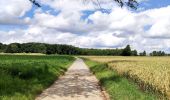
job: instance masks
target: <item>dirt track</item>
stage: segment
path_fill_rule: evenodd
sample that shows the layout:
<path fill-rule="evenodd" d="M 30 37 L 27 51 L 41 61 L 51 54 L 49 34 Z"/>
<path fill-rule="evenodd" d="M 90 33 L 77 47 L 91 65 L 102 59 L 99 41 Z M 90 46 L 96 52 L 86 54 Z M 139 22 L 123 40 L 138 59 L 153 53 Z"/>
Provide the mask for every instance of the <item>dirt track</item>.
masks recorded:
<path fill-rule="evenodd" d="M 82 59 L 77 58 L 77 59 L 68 70 L 65 75 L 61 77 L 50 87 L 44 91 L 41 95 L 36 98 L 36 100 L 104 100 L 104 98 L 100 89 L 100 86 L 98 85 L 98 81 L 95 76 L 91 73 L 90 72 L 88 68 L 85 64 Z"/>

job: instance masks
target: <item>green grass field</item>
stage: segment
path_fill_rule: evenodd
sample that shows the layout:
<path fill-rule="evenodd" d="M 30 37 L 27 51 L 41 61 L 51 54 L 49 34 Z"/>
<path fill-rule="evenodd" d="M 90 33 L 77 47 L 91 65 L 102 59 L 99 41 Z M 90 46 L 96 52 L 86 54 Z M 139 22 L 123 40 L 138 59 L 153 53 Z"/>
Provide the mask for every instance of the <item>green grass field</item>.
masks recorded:
<path fill-rule="evenodd" d="M 69 56 L 57 56 L 33 55 L 0 55 L 0 100 L 32 100 L 40 93 L 46 88 L 52 84 L 57 78 L 58 77 L 66 71 L 68 67 L 74 60 L 74 58 Z"/>

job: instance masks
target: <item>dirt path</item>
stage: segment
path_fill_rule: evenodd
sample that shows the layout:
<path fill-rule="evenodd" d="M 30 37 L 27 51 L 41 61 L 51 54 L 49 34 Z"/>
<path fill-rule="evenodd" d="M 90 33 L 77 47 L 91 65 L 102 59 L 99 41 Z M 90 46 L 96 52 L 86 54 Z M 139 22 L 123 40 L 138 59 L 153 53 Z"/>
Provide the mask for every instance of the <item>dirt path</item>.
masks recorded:
<path fill-rule="evenodd" d="M 44 91 L 41 95 L 36 98 L 36 100 L 104 100 L 104 98 L 100 89 L 99 84 L 98 86 L 98 81 L 95 76 L 91 73 L 90 72 L 88 68 L 85 64 L 82 59 L 77 58 L 77 59 L 73 64 L 68 70 L 65 75 L 61 77 L 49 88 Z"/>

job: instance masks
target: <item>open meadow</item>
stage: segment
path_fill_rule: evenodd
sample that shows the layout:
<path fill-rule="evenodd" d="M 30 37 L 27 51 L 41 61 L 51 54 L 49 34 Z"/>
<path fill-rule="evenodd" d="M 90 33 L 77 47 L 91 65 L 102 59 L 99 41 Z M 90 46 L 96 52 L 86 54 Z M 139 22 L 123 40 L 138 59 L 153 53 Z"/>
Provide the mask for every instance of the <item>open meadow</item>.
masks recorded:
<path fill-rule="evenodd" d="M 0 55 L 0 100 L 32 100 L 46 88 L 52 84 L 59 76 L 63 74 L 74 60 L 74 58 L 69 56 L 55 56 L 35 55 Z"/>
<path fill-rule="evenodd" d="M 105 63 L 108 68 L 111 69 L 115 70 L 118 74 L 131 80 L 137 84 L 141 90 L 143 90 L 158 94 L 158 97 L 161 98 L 165 97 L 170 98 L 170 57 L 120 57 L 104 56 L 87 56 L 83 57 L 86 58 L 90 60 L 99 62 L 104 63 Z"/>

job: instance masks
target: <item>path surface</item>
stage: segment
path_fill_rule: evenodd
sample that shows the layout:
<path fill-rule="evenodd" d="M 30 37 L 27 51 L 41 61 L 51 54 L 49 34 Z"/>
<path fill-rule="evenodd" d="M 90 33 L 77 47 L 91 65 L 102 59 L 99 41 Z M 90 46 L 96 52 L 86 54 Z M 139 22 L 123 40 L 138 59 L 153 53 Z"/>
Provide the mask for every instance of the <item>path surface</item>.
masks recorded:
<path fill-rule="evenodd" d="M 77 59 L 73 64 L 68 70 L 65 75 L 61 77 L 50 87 L 44 91 L 41 95 L 36 98 L 36 100 L 104 100 L 104 98 L 100 89 L 99 84 L 98 86 L 98 81 L 95 76 L 91 73 L 90 72 L 88 68 L 85 64 L 82 59 L 77 58 Z"/>

